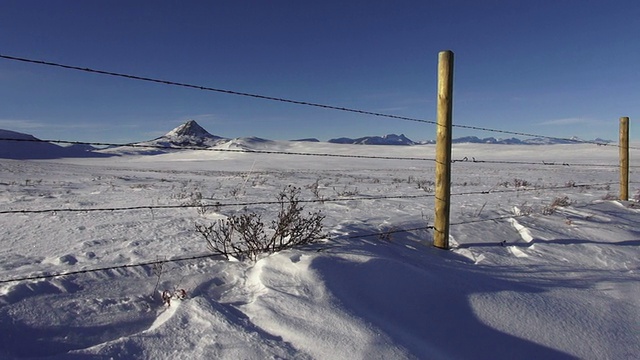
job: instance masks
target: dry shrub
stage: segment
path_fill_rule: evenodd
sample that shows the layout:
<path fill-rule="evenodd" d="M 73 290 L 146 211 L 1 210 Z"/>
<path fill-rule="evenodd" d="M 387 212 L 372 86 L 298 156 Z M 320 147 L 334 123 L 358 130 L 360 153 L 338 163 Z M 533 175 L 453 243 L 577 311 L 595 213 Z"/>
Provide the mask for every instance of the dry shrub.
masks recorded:
<path fill-rule="evenodd" d="M 549 215 L 553 214 L 558 207 L 565 207 L 571 205 L 571 201 L 568 196 L 563 196 L 565 197 L 558 197 L 554 199 L 550 205 L 546 206 L 543 210 L 543 214 L 545 215 Z"/>
<path fill-rule="evenodd" d="M 221 254 L 227 259 L 233 257 L 237 259 L 247 259 L 255 261 L 261 253 L 272 253 L 302 245 L 310 244 L 324 236 L 322 232 L 323 227 L 322 222 L 325 217 L 318 212 L 305 214 L 298 198 L 301 189 L 289 186 L 277 196 L 281 206 L 276 218 L 271 221 L 271 227 L 267 230 L 260 214 L 252 213 L 247 213 L 231 216 L 226 219 L 220 220 L 209 225 L 196 224 L 196 229 L 206 240 L 210 251 Z"/>

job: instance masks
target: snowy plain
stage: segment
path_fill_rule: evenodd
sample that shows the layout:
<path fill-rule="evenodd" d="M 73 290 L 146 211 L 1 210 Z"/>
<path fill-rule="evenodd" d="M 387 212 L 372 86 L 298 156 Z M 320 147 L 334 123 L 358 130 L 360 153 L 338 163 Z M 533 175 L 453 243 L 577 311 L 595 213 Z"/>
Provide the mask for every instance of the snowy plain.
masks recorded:
<path fill-rule="evenodd" d="M 63 158 L 47 160 L 0 160 L 0 358 L 121 359 L 635 359 L 640 357 L 640 203 L 618 201 L 618 147 L 587 144 L 526 146 L 521 145 L 455 144 L 453 165 L 450 251 L 432 248 L 433 200 L 434 161 L 397 160 L 186 150 L 146 155 L 115 149 L 108 151 L 127 155 L 101 158 Z M 254 203 L 273 200 L 288 185 L 301 187 L 301 199 L 322 201 L 304 203 L 305 211 L 322 211 L 326 238 L 313 245 L 265 256 L 257 261 L 228 261 L 217 257 L 175 261 L 180 258 L 209 254 L 204 239 L 195 230 L 195 223 L 206 224 L 234 213 L 255 212 L 270 220 L 279 206 Z M 238 140 L 219 147 L 288 152 L 422 158 L 433 158 L 435 146 L 377 146 L 298 142 Z M 137 264 L 157 260 L 169 260 L 161 265 L 132 266 L 35 280 L 7 281 L 17 278 Z M 164 306 L 159 292 L 185 289 L 187 296 Z M 629 192 L 637 198 L 640 187 L 636 181 Z M 147 206 L 132 210 L 90 210 Z M 161 208 L 167 206 L 196 204 L 204 206 Z M 631 165 L 639 166 L 635 150 Z M 23 214 L 19 210 L 49 210 Z M 639 177 L 632 167 L 631 181 Z"/>

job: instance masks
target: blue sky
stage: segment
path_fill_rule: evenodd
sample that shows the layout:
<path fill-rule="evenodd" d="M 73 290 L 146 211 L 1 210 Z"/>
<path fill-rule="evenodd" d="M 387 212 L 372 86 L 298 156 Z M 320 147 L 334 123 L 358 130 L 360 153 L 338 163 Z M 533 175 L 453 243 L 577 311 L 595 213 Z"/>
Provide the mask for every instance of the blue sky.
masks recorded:
<path fill-rule="evenodd" d="M 617 140 L 619 116 L 631 117 L 631 140 L 640 140 L 636 123 L 640 113 L 640 1 L 601 0 L 505 1 L 456 1 L 69 1 L 0 0 L 0 54 L 15 56 L 212 87 L 431 120 L 435 119 L 437 55 L 448 48 L 455 52 L 454 123 L 558 137 L 605 138 Z M 211 133 L 226 137 L 255 136 L 273 139 L 356 137 L 400 132 L 417 141 L 436 138 L 433 125 L 347 113 L 123 79 L 0 59 L 0 128 L 29 133 L 41 138 L 101 142 L 143 141 L 163 134 L 189 119 L 195 119 Z M 455 128 L 453 136 L 510 137 L 504 134 Z"/>

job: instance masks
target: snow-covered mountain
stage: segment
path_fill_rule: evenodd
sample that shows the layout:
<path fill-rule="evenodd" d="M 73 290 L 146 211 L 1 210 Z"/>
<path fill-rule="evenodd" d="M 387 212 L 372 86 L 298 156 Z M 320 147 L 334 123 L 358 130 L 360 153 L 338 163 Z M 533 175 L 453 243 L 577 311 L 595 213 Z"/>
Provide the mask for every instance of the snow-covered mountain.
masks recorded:
<path fill-rule="evenodd" d="M 389 134 L 381 137 L 379 136 L 370 136 L 354 139 L 344 137 L 342 138 L 331 139 L 327 142 L 331 143 L 344 144 L 351 144 L 374 145 L 413 145 L 417 144 L 408 138 L 403 134 L 399 135 L 393 134 Z"/>
<path fill-rule="evenodd" d="M 21 160 L 26 159 L 50 159 L 70 157 L 103 157 L 108 155 L 97 153 L 92 151 L 93 148 L 82 145 L 73 145 L 68 147 L 64 147 L 51 143 L 43 141 L 29 134 L 0 129 L 0 146 L 0 158 Z"/>
<path fill-rule="evenodd" d="M 235 138 L 231 139 L 211 134 L 201 126 L 195 120 L 190 120 L 185 123 L 175 128 L 166 134 L 153 140 L 135 143 L 127 146 L 116 147 L 105 150 L 105 152 L 121 155 L 152 155 L 165 154 L 173 148 L 190 149 L 204 149 L 213 148 L 233 150 L 280 150 L 282 141 L 274 141 L 253 136 Z"/>
<path fill-rule="evenodd" d="M 135 144 L 136 145 L 145 145 L 161 147 L 187 147 L 206 148 L 218 145 L 220 143 L 229 140 L 222 137 L 211 134 L 197 123 L 195 120 L 190 120 L 185 123 L 175 128 L 162 136 L 152 140 Z"/>

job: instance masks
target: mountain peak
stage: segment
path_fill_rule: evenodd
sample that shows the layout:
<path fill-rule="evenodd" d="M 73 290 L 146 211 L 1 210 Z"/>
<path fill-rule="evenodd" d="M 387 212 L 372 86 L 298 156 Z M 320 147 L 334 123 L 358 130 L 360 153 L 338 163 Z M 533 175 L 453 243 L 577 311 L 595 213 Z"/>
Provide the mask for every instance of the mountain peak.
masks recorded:
<path fill-rule="evenodd" d="M 151 144 L 155 146 L 178 147 L 208 147 L 215 146 L 219 141 L 224 140 L 224 138 L 210 134 L 194 120 L 188 120 L 188 121 L 172 130 L 165 135 L 148 142 L 140 143 L 143 144 Z"/>
<path fill-rule="evenodd" d="M 181 125 L 175 128 L 165 135 L 167 137 L 173 137 L 186 136 L 204 138 L 211 138 L 216 137 L 209 133 L 194 120 L 189 120 Z"/>

